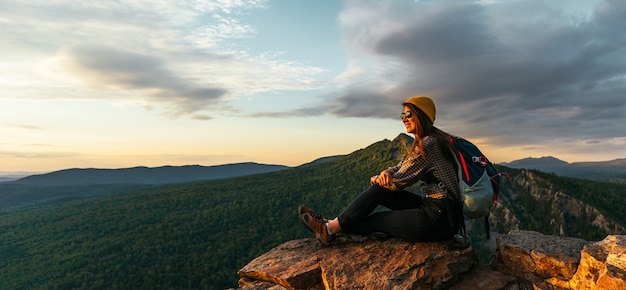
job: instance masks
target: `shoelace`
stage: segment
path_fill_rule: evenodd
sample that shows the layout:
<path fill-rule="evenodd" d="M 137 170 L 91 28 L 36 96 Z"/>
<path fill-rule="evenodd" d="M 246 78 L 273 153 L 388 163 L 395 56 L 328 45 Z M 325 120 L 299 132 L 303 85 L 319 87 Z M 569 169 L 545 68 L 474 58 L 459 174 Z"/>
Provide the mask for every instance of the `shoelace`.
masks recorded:
<path fill-rule="evenodd" d="M 323 217 L 320 213 L 318 213 L 311 209 L 307 207 L 302 207 L 304 208 L 300 208 L 299 211 L 304 211 L 315 221 L 321 223 L 325 223 L 329 221 Z"/>
<path fill-rule="evenodd" d="M 314 220 L 319 222 L 326 223 L 327 220 L 320 214 L 319 213 L 315 213 L 312 217 Z"/>

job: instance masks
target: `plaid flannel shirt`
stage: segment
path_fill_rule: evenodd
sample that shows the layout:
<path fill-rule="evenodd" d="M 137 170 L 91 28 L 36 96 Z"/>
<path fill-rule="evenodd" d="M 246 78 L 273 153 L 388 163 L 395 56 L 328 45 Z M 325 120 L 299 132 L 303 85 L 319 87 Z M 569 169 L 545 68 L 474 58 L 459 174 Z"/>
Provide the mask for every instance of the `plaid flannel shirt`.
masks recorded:
<path fill-rule="evenodd" d="M 445 159 L 442 150 L 448 150 L 448 148 L 441 148 L 434 136 L 427 136 L 418 141 L 423 143 L 424 154 L 422 155 L 416 148 L 415 151 L 395 166 L 388 168 L 392 175 L 392 190 L 399 190 L 409 186 L 419 181 L 428 181 L 429 173 L 437 180 L 435 184 L 424 184 L 424 187 L 428 187 L 437 186 L 440 181 L 445 187 L 448 193 L 452 193 L 454 198 L 460 196 L 460 192 L 457 169 L 455 163 Z"/>

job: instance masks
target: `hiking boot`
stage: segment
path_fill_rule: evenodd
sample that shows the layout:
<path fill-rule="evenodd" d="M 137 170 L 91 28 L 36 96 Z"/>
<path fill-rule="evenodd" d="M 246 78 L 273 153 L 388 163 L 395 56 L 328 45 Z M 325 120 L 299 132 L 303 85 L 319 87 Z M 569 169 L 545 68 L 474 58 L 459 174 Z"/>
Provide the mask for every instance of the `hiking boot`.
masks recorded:
<path fill-rule="evenodd" d="M 303 213 L 300 217 L 300 221 L 310 230 L 314 233 L 318 241 L 320 241 L 324 246 L 328 246 L 333 239 L 335 235 L 329 235 L 326 224 L 322 219 L 316 219 L 312 217 L 309 213 Z"/>
<path fill-rule="evenodd" d="M 305 213 L 307 213 L 313 218 L 317 220 L 321 220 L 325 223 L 329 222 L 328 221 L 327 219 L 323 218 L 321 214 L 317 213 L 312 209 L 304 205 L 301 205 L 298 209 L 298 215 L 300 216 Z M 304 223 L 302 224 L 306 226 L 306 224 Z"/>

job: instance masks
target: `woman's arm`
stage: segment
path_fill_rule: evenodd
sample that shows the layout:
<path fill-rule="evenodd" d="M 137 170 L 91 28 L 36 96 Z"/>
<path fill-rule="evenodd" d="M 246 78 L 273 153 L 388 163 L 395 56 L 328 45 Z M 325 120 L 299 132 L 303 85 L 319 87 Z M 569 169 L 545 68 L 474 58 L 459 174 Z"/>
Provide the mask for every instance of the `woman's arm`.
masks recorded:
<path fill-rule="evenodd" d="M 378 184 L 384 187 L 390 187 L 393 185 L 392 182 L 393 176 L 398 170 L 401 166 L 404 161 L 405 160 L 401 161 L 396 165 L 388 168 L 384 170 L 378 175 L 372 176 L 370 179 L 370 184 Z"/>

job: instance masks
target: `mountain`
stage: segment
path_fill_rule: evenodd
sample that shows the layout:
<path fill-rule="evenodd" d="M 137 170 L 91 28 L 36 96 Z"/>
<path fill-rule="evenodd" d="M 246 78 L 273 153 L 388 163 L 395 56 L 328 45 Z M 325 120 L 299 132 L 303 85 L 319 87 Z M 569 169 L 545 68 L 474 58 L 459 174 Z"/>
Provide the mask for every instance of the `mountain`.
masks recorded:
<path fill-rule="evenodd" d="M 566 167 L 570 164 L 567 162 L 551 156 L 546 156 L 548 157 L 544 157 L 536 158 L 530 157 L 518 160 L 513 161 L 509 163 L 501 163 L 501 165 L 513 168 L 520 168 L 535 169 L 540 170 L 543 168 L 551 169 L 554 168 L 562 168 Z"/>
<path fill-rule="evenodd" d="M 597 162 L 579 162 L 569 163 L 550 156 L 538 158 L 526 158 L 506 163 L 501 163 L 501 165 L 513 168 L 535 169 L 545 172 L 554 173 L 561 176 L 589 179 L 602 180 L 621 179 L 622 181 L 626 179 L 626 158 Z"/>
<path fill-rule="evenodd" d="M 4 172 L 0 171 L 0 183 L 9 181 L 13 181 L 30 175 L 38 174 L 38 172 Z"/>
<path fill-rule="evenodd" d="M 271 165 L 248 162 L 249 163 L 242 163 L 213 166 L 188 165 L 184 166 L 140 167 L 117 169 L 97 169 L 93 168 L 83 169 L 76 168 L 57 171 L 49 173 L 29 176 L 10 182 L 12 184 L 35 185 L 51 185 L 55 186 L 97 184 L 148 184 L 157 185 L 173 183 L 177 183 L 225 178 L 254 174 L 271 172 L 289 168 L 290 167 L 279 165 Z"/>
<path fill-rule="evenodd" d="M 278 171 L 290 168 L 286 166 L 261 164 L 249 162 L 214 166 L 201 166 L 197 165 L 181 166 L 167 166 L 151 168 L 147 167 L 139 167 L 119 169 L 69 169 L 43 174 L 32 175 L 8 182 L 0 182 L 0 211 L 17 206 L 47 203 L 57 203 L 72 200 L 88 198 L 105 195 L 126 193 L 175 183 L 194 182 L 227 178 Z"/>
<path fill-rule="evenodd" d="M 369 186 L 369 177 L 402 159 L 412 138 L 403 134 L 392 140 L 383 140 L 330 161 L 267 173 L 241 177 L 172 185 L 58 204 L 49 204 L 0 212 L 0 289 L 140 289 L 222 289 L 237 287 L 237 271 L 254 258 L 287 241 L 312 236 L 297 220 L 297 207 L 305 203 L 327 217 L 334 217 L 358 194 Z M 504 182 L 499 203 L 492 214 L 492 236 L 515 229 L 582 238 L 586 240 L 601 240 L 608 234 L 624 234 L 626 202 L 626 185 L 561 177 L 533 170 L 524 170 L 497 166 L 511 175 L 511 182 Z M 485 241 L 482 220 L 467 221 L 473 247 L 483 255 L 492 253 L 494 240 Z"/>
<path fill-rule="evenodd" d="M 0 176 L 0 183 L 10 181 L 16 180 L 23 177 L 24 176 L 15 177 L 17 176 L 13 176 L 7 175 L 9 176 Z"/>
<path fill-rule="evenodd" d="M 341 157 L 346 156 L 344 155 L 334 155 L 336 156 L 332 156 L 322 157 L 308 163 L 303 164 L 300 166 L 306 166 L 315 165 L 331 161 L 335 160 Z"/>

